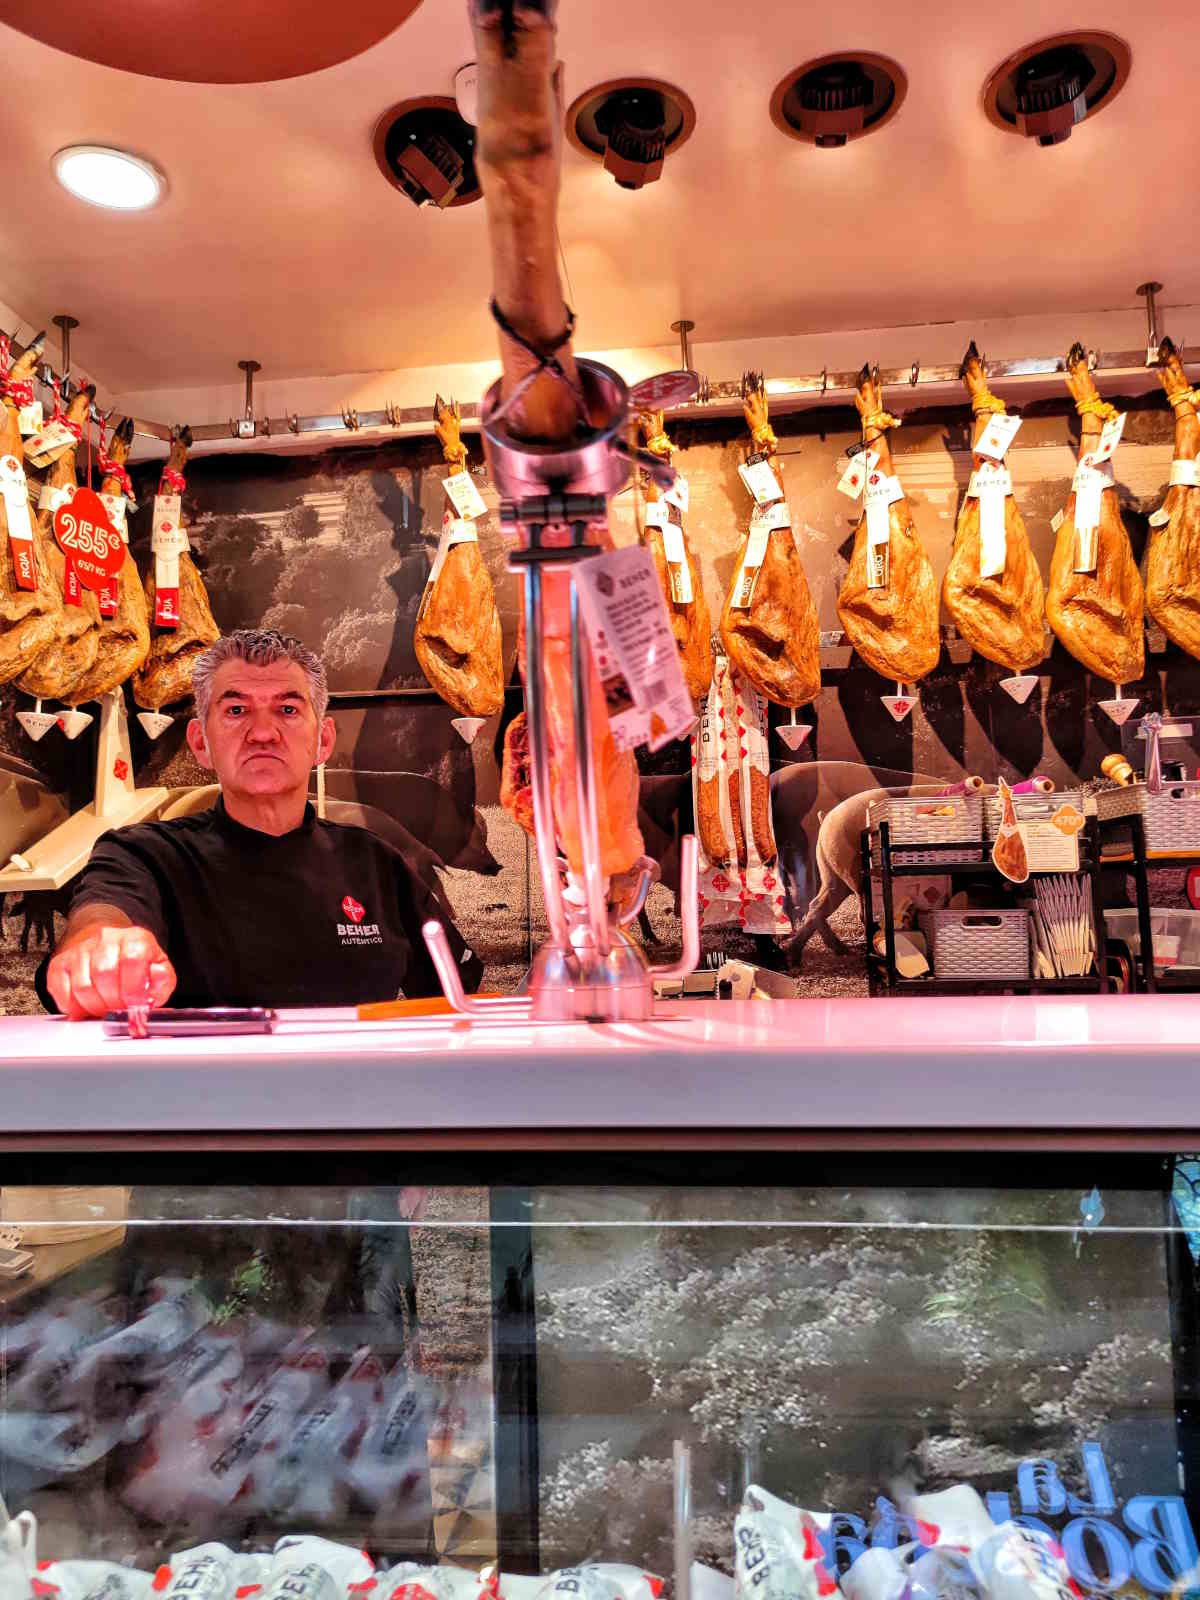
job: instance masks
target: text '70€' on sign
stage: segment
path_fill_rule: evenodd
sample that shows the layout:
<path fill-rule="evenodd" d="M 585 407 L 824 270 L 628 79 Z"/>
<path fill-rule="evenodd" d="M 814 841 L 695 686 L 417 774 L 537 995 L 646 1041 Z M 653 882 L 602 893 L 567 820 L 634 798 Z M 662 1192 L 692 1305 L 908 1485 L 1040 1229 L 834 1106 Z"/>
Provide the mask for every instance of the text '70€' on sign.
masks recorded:
<path fill-rule="evenodd" d="M 114 527 L 98 494 L 86 488 L 78 490 L 74 497 L 60 506 L 54 515 L 54 534 L 60 548 L 73 565 L 81 583 L 92 591 L 103 591 L 120 572 L 126 553 L 120 534 Z"/>

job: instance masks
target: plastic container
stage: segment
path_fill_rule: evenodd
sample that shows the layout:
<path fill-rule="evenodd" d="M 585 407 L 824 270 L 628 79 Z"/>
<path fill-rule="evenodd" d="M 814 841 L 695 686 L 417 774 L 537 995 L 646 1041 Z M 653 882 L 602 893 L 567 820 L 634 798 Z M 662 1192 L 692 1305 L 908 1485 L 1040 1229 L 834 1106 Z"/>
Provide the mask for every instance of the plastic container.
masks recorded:
<path fill-rule="evenodd" d="M 888 822 L 893 860 L 899 864 L 943 865 L 948 863 L 977 861 L 981 859 L 979 850 L 931 851 L 911 847 L 927 844 L 972 843 L 977 846 L 982 842 L 982 803 L 978 794 L 944 796 L 935 795 L 887 797 L 868 806 L 868 824 L 873 833 L 872 856 L 878 866 L 878 829 L 881 822 Z"/>
<path fill-rule="evenodd" d="M 1147 851 L 1161 853 L 1200 852 L 1200 781 L 1165 782 L 1162 792 L 1156 795 L 1149 794 L 1143 782 L 1100 792 L 1096 795 L 1097 817 L 1102 822 L 1138 814 L 1142 815 Z"/>
<path fill-rule="evenodd" d="M 1200 968 L 1200 911 L 1150 907 L 1150 916 L 1154 967 L 1158 969 L 1177 968 Z M 1104 911 L 1108 939 L 1122 941 L 1136 958 L 1142 954 L 1137 908 L 1118 908 Z"/>
<path fill-rule="evenodd" d="M 920 920 L 927 937 L 934 977 L 938 979 L 990 981 L 1027 981 L 1030 976 L 1030 919 L 1026 910 L 946 909 L 925 914 Z"/>

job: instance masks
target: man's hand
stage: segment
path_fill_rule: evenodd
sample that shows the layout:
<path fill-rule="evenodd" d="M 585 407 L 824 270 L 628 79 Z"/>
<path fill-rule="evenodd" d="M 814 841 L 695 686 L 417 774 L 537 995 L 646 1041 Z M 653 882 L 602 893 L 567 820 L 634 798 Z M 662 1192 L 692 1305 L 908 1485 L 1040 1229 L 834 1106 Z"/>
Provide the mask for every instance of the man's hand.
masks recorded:
<path fill-rule="evenodd" d="M 137 1005 L 155 1007 L 163 1005 L 175 989 L 177 978 L 169 959 L 149 930 L 128 925 L 117 925 L 107 922 L 93 922 L 68 937 L 52 957 L 45 979 L 52 998 L 69 1020 L 80 1020 Z"/>

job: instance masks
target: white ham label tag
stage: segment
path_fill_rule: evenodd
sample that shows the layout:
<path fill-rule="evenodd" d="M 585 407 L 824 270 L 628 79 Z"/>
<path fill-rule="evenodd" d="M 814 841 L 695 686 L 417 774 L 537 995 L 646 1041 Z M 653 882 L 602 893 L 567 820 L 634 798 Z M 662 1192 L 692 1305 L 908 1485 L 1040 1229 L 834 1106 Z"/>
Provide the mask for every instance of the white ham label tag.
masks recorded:
<path fill-rule="evenodd" d="M 645 508 L 645 527 L 649 528 L 654 527 L 665 529 L 669 523 L 669 507 L 665 500 L 660 499 L 652 502 L 647 502 Z"/>
<path fill-rule="evenodd" d="M 730 604 L 733 609 L 750 609 L 760 569 L 767 550 L 770 530 L 764 525 L 755 526 L 752 522 L 746 545 L 735 576 L 731 594 Z"/>
<path fill-rule="evenodd" d="M 837 490 L 853 500 L 861 496 L 868 476 L 877 464 L 879 459 L 878 451 L 868 450 L 851 457 L 836 486 Z"/>
<path fill-rule="evenodd" d="M 419 622 L 426 611 L 433 588 L 441 572 L 450 549 L 459 544 L 478 543 L 478 536 L 474 521 L 462 518 L 452 518 L 448 512 L 444 518 L 438 546 L 427 580 L 417 618 Z"/>
<path fill-rule="evenodd" d="M 155 560 L 155 625 L 163 629 L 173 630 L 179 627 L 179 557 L 190 548 L 186 533 L 181 522 L 181 496 L 177 494 L 157 494 L 154 502 L 151 547 Z"/>
<path fill-rule="evenodd" d="M 890 541 L 889 506 L 904 497 L 902 487 L 895 476 L 873 471 L 869 476 L 864 492 L 864 502 L 867 525 L 867 572 L 869 588 L 886 588 L 889 580 L 890 570 L 889 550 Z"/>
<path fill-rule="evenodd" d="M 681 474 L 677 474 L 675 481 L 671 487 L 665 491 L 665 498 L 667 502 L 676 506 L 682 514 L 687 514 L 689 502 L 689 493 L 688 480 Z"/>
<path fill-rule="evenodd" d="M 51 420 L 43 425 L 29 440 L 25 449 L 26 459 L 34 466 L 40 469 L 53 463 L 69 448 L 77 444 L 76 436 L 60 421 Z"/>
<path fill-rule="evenodd" d="M 783 492 L 768 461 L 764 459 L 740 464 L 737 471 L 758 505 L 767 505 L 782 498 Z"/>
<path fill-rule="evenodd" d="M 1012 481 L 1010 471 L 1001 465 L 985 462 L 970 475 L 967 491 L 968 497 L 978 497 L 998 493 L 1003 497 L 1012 494 Z"/>
<path fill-rule="evenodd" d="M 662 528 L 664 555 L 668 565 L 668 574 L 673 602 L 679 604 L 691 603 L 694 595 L 681 526 L 668 522 Z"/>
<path fill-rule="evenodd" d="M 986 427 L 973 448 L 976 453 L 989 457 L 996 461 L 1002 461 L 1010 444 L 1021 424 L 1021 417 L 1004 414 L 993 414 Z"/>
<path fill-rule="evenodd" d="M 27 437 L 35 434 L 41 429 L 44 418 L 42 403 L 36 400 L 18 409 L 18 427 L 22 436 Z"/>
<path fill-rule="evenodd" d="M 1112 473 L 1107 467 L 1099 468 L 1081 464 L 1076 472 L 1073 484 L 1075 495 L 1074 521 L 1077 539 L 1074 569 L 1076 573 L 1085 574 L 1096 572 L 1098 564 L 1098 538 L 1102 493 L 1113 485 Z"/>
<path fill-rule="evenodd" d="M 1162 506 L 1148 517 L 1148 522 L 1151 527 L 1159 527 L 1164 526 L 1170 522 L 1170 512 L 1166 506 Z"/>
<path fill-rule="evenodd" d="M 101 492 L 100 497 L 112 525 L 119 534 L 124 544 L 128 546 L 127 502 L 124 494 L 111 494 Z M 97 594 L 100 616 L 105 619 L 111 619 L 116 615 L 119 599 L 119 577 L 113 577 Z M 150 736 L 157 737 L 157 733 Z"/>
<path fill-rule="evenodd" d="M 790 509 L 786 501 L 780 501 L 768 507 L 757 506 L 753 509 L 751 517 L 751 532 L 761 529 L 769 531 L 777 529 L 792 530 Z"/>
<path fill-rule="evenodd" d="M 55 486 L 44 482 L 39 492 L 37 507 L 38 511 L 53 514 L 59 506 L 74 498 L 76 486 L 72 484 Z"/>
<path fill-rule="evenodd" d="M 486 506 L 470 473 L 463 470 L 443 480 L 443 485 L 460 519 L 475 519 L 486 515 Z"/>
<path fill-rule="evenodd" d="M 1169 486 L 1200 486 L 1200 461 L 1194 460 L 1175 459 L 1171 462 L 1169 481 Z"/>
<path fill-rule="evenodd" d="M 667 608 L 659 586 L 652 558 L 644 546 L 636 545 L 605 552 L 578 563 L 574 570 L 593 657 L 604 690 L 611 732 L 618 750 L 646 743 L 652 751 L 685 734 L 695 722 L 695 712 L 685 685 Z"/>
<path fill-rule="evenodd" d="M 1061 509 L 1051 518 L 1051 528 L 1056 535 L 1065 519 L 1065 510 Z"/>
<path fill-rule="evenodd" d="M 1126 420 L 1126 413 L 1119 413 L 1116 417 L 1111 419 L 1104 424 L 1099 442 L 1095 449 L 1087 454 L 1083 459 L 1089 466 L 1097 466 L 1111 458 L 1122 436 Z"/>
<path fill-rule="evenodd" d="M 21 463 L 15 455 L 0 456 L 0 489 L 6 516 L 10 548 L 17 587 L 27 591 L 37 591 L 38 581 L 34 552 L 33 531 L 25 474 Z"/>

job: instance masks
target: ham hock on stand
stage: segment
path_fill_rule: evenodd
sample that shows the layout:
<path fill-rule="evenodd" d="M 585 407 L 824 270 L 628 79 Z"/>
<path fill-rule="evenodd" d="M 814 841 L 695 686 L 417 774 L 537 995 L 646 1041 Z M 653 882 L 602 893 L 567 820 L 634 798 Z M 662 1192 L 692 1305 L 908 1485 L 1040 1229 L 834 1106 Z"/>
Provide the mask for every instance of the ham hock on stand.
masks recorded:
<path fill-rule="evenodd" d="M 653 1014 L 653 978 L 685 977 L 699 961 L 696 841 L 689 835 L 681 844 L 684 955 L 670 968 L 648 968 L 640 949 L 623 930 L 639 911 L 651 878 L 636 820 L 638 786 L 635 756 L 614 746 L 602 687 L 583 626 L 572 570 L 575 562 L 609 546 L 606 501 L 630 479 L 629 390 L 615 372 L 597 363 L 574 360 L 569 347 L 574 318 L 564 308 L 555 251 L 561 127 L 552 2 L 514 7 L 477 0 L 471 6 L 479 73 L 477 163 L 487 205 L 495 295 L 491 307 L 501 332 L 502 377 L 485 395 L 481 409 L 485 449 L 511 548 L 510 566 L 523 576 L 528 776 L 505 770 L 505 793 L 531 792 L 538 860 L 551 937 L 535 958 L 527 998 L 467 999 L 440 924 L 426 924 L 425 937 L 449 1002 L 468 1015 L 528 1015 L 547 1020 L 640 1020 Z M 672 481 L 671 471 L 648 454 L 638 460 L 657 477 Z M 518 753 L 512 737 L 506 741 L 506 770 Z M 560 879 L 559 845 L 566 858 L 567 890 Z"/>

